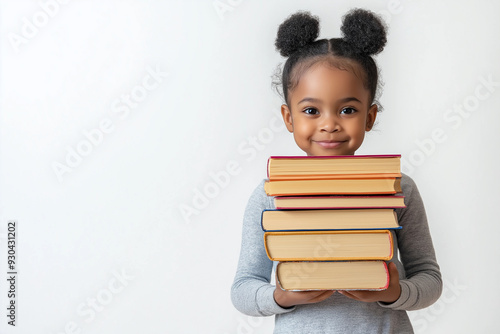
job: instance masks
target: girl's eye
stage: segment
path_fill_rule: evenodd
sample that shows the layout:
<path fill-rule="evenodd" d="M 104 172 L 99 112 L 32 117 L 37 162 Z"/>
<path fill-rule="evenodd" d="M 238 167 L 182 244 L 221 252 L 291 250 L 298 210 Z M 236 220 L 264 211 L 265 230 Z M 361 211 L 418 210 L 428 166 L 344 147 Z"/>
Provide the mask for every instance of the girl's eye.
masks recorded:
<path fill-rule="evenodd" d="M 341 110 L 341 114 L 349 115 L 353 114 L 358 111 L 357 110 L 351 107 L 346 107 Z"/>
<path fill-rule="evenodd" d="M 317 109 L 313 108 L 307 108 L 303 110 L 304 113 L 310 115 L 318 115 L 319 113 L 319 111 Z"/>

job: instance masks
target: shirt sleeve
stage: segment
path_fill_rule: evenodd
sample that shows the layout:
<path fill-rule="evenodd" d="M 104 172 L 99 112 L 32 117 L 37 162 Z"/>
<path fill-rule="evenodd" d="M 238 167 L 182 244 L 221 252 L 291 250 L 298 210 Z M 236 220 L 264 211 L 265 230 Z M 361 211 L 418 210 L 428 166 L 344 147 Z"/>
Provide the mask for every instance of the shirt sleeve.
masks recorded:
<path fill-rule="evenodd" d="M 261 215 L 263 210 L 272 208 L 272 198 L 267 196 L 264 190 L 264 181 L 262 181 L 252 194 L 246 207 L 243 220 L 242 235 L 242 240 L 239 261 L 236 274 L 231 289 L 231 297 L 233 305 L 241 312 L 247 315 L 254 316 L 268 316 L 293 311 L 294 308 L 285 309 L 279 306 L 275 301 L 273 297 L 275 286 L 270 283 L 271 276 L 273 269 L 273 262 L 268 258 L 265 250 L 263 237 L 264 233 L 261 227 Z"/>
<path fill-rule="evenodd" d="M 403 228 L 396 231 L 397 240 L 400 258 L 404 268 L 404 272 L 399 273 L 400 278 L 401 294 L 399 299 L 392 304 L 378 303 L 382 307 L 398 310 L 418 310 L 432 305 L 440 297 L 442 290 L 442 279 L 439 266 L 437 262 L 428 224 L 424 206 L 418 190 L 414 182 L 410 177 L 403 175 L 401 183 L 403 194 L 405 197 L 406 208 L 398 209 L 397 214 L 399 223 Z"/>

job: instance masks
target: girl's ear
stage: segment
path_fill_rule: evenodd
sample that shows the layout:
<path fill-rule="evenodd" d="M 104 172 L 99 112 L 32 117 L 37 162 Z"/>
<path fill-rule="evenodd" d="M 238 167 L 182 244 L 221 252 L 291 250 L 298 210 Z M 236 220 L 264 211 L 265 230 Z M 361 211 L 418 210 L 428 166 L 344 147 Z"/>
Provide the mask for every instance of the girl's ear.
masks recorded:
<path fill-rule="evenodd" d="M 291 114 L 291 112 L 286 104 L 283 104 L 281 107 L 281 112 L 283 119 L 284 122 L 287 129 L 290 133 L 293 133 L 293 122 Z"/>
<path fill-rule="evenodd" d="M 366 120 L 366 124 L 365 131 L 367 131 L 367 132 L 371 130 L 374 124 L 378 111 L 378 106 L 375 104 L 374 104 L 369 108 Z"/>

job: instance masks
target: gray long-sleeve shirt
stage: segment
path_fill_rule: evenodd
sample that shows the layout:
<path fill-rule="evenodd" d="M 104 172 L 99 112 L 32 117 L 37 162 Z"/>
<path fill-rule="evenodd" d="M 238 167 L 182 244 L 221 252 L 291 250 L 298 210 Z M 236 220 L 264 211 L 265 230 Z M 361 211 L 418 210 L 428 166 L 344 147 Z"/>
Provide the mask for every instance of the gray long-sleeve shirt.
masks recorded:
<path fill-rule="evenodd" d="M 399 256 L 394 256 L 393 260 L 399 272 L 401 291 L 400 299 L 390 304 L 373 302 L 369 303 L 357 301 L 336 293 L 326 300 L 315 304 L 299 305 L 289 309 L 284 309 L 277 304 L 273 297 L 275 286 L 270 283 L 275 263 L 268 259 L 264 246 L 263 233 L 260 222 L 262 210 L 275 208 L 273 197 L 267 196 L 264 190 L 264 180 L 256 188 L 250 198 L 245 211 L 243 223 L 241 251 L 237 270 L 231 291 L 232 302 L 239 311 L 250 316 L 267 316 L 276 315 L 274 333 L 292 334 L 317 333 L 414 333 L 406 311 L 424 308 L 435 302 L 440 296 L 442 289 L 441 274 L 435 256 L 424 207 L 416 185 L 410 177 L 403 175 L 401 181 L 402 191 L 405 198 L 406 208 L 395 209 L 401 229 L 393 231 L 395 252 L 399 249 Z"/>

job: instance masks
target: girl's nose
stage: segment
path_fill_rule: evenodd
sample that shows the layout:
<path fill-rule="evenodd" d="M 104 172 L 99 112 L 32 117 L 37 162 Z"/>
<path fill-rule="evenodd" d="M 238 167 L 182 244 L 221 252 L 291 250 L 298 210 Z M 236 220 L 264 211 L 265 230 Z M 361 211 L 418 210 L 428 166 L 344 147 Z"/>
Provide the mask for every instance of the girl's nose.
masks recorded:
<path fill-rule="evenodd" d="M 322 119 L 320 126 L 320 130 L 323 132 L 336 132 L 340 130 L 340 125 L 337 118 L 335 116 L 331 115 L 325 115 Z"/>

